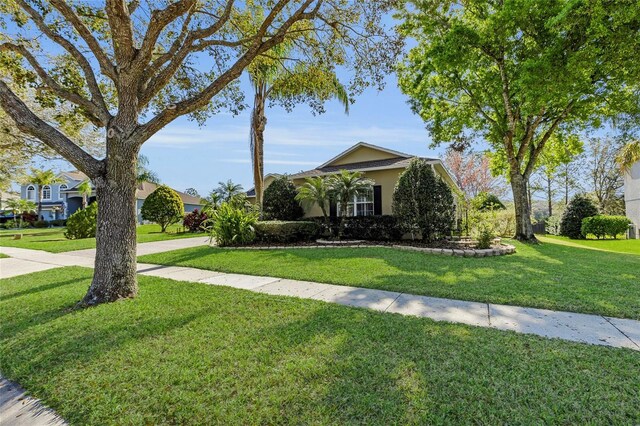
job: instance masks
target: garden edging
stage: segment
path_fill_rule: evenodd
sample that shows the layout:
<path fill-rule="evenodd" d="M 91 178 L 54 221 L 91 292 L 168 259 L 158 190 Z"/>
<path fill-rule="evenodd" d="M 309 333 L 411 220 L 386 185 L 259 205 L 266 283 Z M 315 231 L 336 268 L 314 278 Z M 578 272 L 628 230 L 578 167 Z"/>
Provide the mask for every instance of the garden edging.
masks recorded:
<path fill-rule="evenodd" d="M 515 253 L 516 249 L 513 245 L 501 245 L 500 247 L 487 249 L 456 249 L 419 247 L 399 244 L 391 245 L 361 244 L 353 244 L 351 245 L 311 245 L 297 246 L 293 245 L 289 246 L 285 245 L 277 246 L 246 246 L 220 247 L 231 250 L 271 250 L 294 249 L 320 249 L 328 248 L 332 249 L 343 248 L 369 248 L 384 247 L 410 251 L 416 251 L 435 254 L 464 257 L 482 257 L 501 256 Z"/>

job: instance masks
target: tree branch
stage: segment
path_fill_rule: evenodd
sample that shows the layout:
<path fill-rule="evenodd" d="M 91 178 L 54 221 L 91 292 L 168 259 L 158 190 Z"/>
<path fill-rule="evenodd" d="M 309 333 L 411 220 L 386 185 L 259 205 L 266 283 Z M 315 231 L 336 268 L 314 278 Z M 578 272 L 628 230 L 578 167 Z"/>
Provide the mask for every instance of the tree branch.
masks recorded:
<path fill-rule="evenodd" d="M 39 14 L 28 4 L 23 0 L 17 0 L 18 4 L 29 14 L 36 25 L 47 37 L 61 46 L 72 55 L 82 69 L 85 76 L 86 82 L 92 97 L 91 101 L 100 111 L 99 117 L 106 124 L 110 118 L 110 114 L 95 76 L 93 68 L 85 56 L 81 53 L 79 49 L 68 40 L 52 30 L 44 21 L 43 17 Z"/>
<path fill-rule="evenodd" d="M 59 131 L 35 115 L 9 87 L 4 81 L 0 80 L 0 105 L 7 115 L 11 117 L 15 122 L 19 130 L 38 139 L 67 159 L 80 170 L 92 178 L 99 177 L 105 173 L 105 166 L 103 162 L 96 159 L 81 148 Z"/>
<path fill-rule="evenodd" d="M 50 0 L 50 2 L 63 16 L 70 23 L 85 42 L 99 63 L 102 73 L 110 78 L 115 82 L 116 80 L 116 71 L 112 62 L 102 48 L 99 43 L 94 37 L 91 31 L 85 25 L 79 17 L 65 1 L 61 0 Z"/>
<path fill-rule="evenodd" d="M 121 68 L 129 67 L 136 53 L 132 24 L 127 4 L 124 0 L 107 0 L 105 7 L 112 35 L 113 48 L 116 58 L 117 66 Z"/>
<path fill-rule="evenodd" d="M 10 50 L 22 55 L 29 63 L 48 88 L 57 95 L 70 102 L 81 107 L 86 111 L 88 119 L 97 126 L 101 127 L 105 125 L 102 119 L 104 112 L 99 107 L 89 100 L 75 92 L 68 90 L 63 87 L 48 74 L 46 70 L 42 67 L 34 56 L 23 46 L 10 43 L 4 43 L 0 45 L 0 52 Z"/>
<path fill-rule="evenodd" d="M 319 1 L 315 8 L 310 12 L 304 12 L 314 0 L 306 0 L 282 25 L 272 37 L 265 41 L 261 41 L 268 28 L 283 8 L 286 1 L 280 1 L 271 11 L 256 34 L 256 40 L 250 48 L 226 71 L 202 91 L 198 94 L 176 104 L 171 109 L 165 109 L 145 124 L 137 128 L 132 137 L 137 143 L 141 144 L 176 117 L 190 113 L 205 106 L 209 101 L 232 81 L 239 77 L 243 71 L 255 57 L 267 51 L 282 41 L 293 24 L 301 20 L 312 19 L 318 11 L 322 1 Z"/>

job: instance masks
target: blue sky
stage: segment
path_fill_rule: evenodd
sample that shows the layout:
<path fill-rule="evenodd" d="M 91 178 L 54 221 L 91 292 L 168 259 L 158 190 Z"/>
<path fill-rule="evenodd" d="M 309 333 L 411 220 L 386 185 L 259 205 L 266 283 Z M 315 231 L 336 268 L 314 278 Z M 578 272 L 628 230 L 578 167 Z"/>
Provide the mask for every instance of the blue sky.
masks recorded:
<path fill-rule="evenodd" d="M 441 156 L 444 148 L 429 149 L 430 138 L 421 119 L 411 112 L 404 95 L 398 89 L 395 75 L 390 75 L 384 90 L 380 92 L 372 89 L 364 92 L 351 107 L 349 115 L 345 115 L 342 107 L 335 101 L 327 102 L 325 114 L 314 116 L 308 106 L 300 105 L 290 114 L 280 107 L 267 108 L 268 123 L 265 134 L 265 173 L 291 173 L 312 168 L 324 162 L 359 141 L 364 141 L 407 153 L 425 156 Z M 180 191 L 194 186 L 203 196 L 216 186 L 219 181 L 230 179 L 241 184 L 247 189 L 253 186 L 250 156 L 248 147 L 250 114 L 248 110 L 240 115 L 220 114 L 209 119 L 203 127 L 186 119 L 179 119 L 155 135 L 143 146 L 142 151 L 150 160 L 150 168 L 158 173 L 163 182 Z M 248 101 L 252 99 L 250 86 L 244 80 L 242 84 Z"/>

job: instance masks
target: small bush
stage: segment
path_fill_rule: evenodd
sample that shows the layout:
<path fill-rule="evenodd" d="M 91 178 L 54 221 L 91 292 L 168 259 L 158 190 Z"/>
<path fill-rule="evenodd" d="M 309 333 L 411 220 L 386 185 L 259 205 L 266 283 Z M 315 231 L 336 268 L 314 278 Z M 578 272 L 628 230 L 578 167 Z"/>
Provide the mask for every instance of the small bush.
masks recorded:
<path fill-rule="evenodd" d="M 545 223 L 545 231 L 547 234 L 554 235 L 560 235 L 560 231 L 561 217 L 557 215 L 553 215 L 546 218 Z"/>
<path fill-rule="evenodd" d="M 64 234 L 67 239 L 78 239 L 95 237 L 96 233 L 97 216 L 98 207 L 96 201 L 84 209 L 76 211 L 67 220 L 67 227 Z"/>
<path fill-rule="evenodd" d="M 304 211 L 296 199 L 297 191 L 290 179 L 286 176 L 282 176 L 277 178 L 264 190 L 263 203 L 262 207 L 265 220 L 272 220 L 291 221 L 299 219 L 304 215 Z"/>
<path fill-rule="evenodd" d="M 160 224 L 162 232 L 165 232 L 167 227 L 181 220 L 184 215 L 184 206 L 178 194 L 172 189 L 165 185 L 159 185 L 144 201 L 141 210 L 142 219 Z"/>
<path fill-rule="evenodd" d="M 343 237 L 349 239 L 380 241 L 399 241 L 402 237 L 403 233 L 395 216 L 387 215 L 378 215 L 374 216 L 365 216 L 345 217 L 344 224 Z M 327 228 L 325 221 L 323 217 L 309 218 L 319 224 L 325 235 L 337 235 L 340 222 L 340 218 L 336 217 L 330 217 L 331 233 Z"/>
<path fill-rule="evenodd" d="M 32 223 L 32 226 L 35 228 L 45 228 L 49 227 L 49 222 L 44 220 L 37 220 Z"/>
<path fill-rule="evenodd" d="M 206 221 L 207 227 L 212 239 L 220 246 L 227 246 L 248 244 L 254 241 L 255 237 L 255 231 L 254 227 L 258 218 L 258 214 L 253 212 L 247 212 L 243 209 L 238 209 L 234 208 L 227 203 L 223 203 L 212 213 L 212 217 Z"/>
<path fill-rule="evenodd" d="M 66 220 L 64 219 L 56 219 L 51 221 L 50 222 L 51 226 L 57 226 L 55 227 L 65 226 L 66 224 Z"/>
<path fill-rule="evenodd" d="M 316 222 L 312 221 L 260 221 L 255 224 L 256 240 L 268 243 L 290 243 L 304 241 L 311 241 L 317 237 L 320 227 Z"/>
<path fill-rule="evenodd" d="M 482 224 L 475 230 L 475 238 L 477 241 L 477 249 L 487 249 L 491 247 L 491 244 L 495 236 L 491 226 L 487 224 Z"/>
<path fill-rule="evenodd" d="M 594 216 L 598 214 L 598 210 L 592 201 L 584 195 L 577 195 L 569 203 L 563 215 L 560 225 L 560 234 L 573 239 L 577 239 L 584 238 L 582 231 L 582 222 L 584 218 Z"/>
<path fill-rule="evenodd" d="M 585 238 L 590 234 L 595 236 L 599 239 L 609 236 L 613 238 L 617 238 L 617 236 L 626 232 L 631 221 L 626 216 L 616 216 L 598 215 L 596 216 L 588 217 L 583 219 L 581 229 L 582 234 Z"/>
<path fill-rule="evenodd" d="M 29 227 L 33 223 L 38 220 L 38 217 L 36 213 L 27 212 L 23 212 L 22 215 L 23 227 L 27 227 L 25 225 L 26 223 Z"/>
<path fill-rule="evenodd" d="M 198 232 L 203 230 L 203 225 L 207 219 L 207 213 L 204 211 L 199 211 L 198 209 L 194 209 L 193 211 L 185 215 L 183 221 L 183 226 L 191 232 Z"/>

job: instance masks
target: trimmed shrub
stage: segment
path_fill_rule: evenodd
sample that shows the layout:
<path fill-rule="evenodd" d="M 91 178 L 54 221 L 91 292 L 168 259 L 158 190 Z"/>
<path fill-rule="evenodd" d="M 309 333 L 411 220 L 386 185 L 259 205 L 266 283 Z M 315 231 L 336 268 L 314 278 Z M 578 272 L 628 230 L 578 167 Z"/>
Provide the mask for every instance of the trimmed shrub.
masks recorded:
<path fill-rule="evenodd" d="M 609 236 L 615 239 L 618 235 L 623 234 L 628 230 L 628 227 L 631 222 L 626 216 L 618 216 L 598 215 L 596 216 L 588 217 L 583 219 L 581 229 L 582 234 L 585 238 L 590 234 L 595 236 L 599 239 Z"/>
<path fill-rule="evenodd" d="M 64 234 L 67 239 L 78 239 L 95 237 L 96 233 L 97 219 L 98 206 L 96 202 L 94 202 L 84 209 L 76 211 L 67 220 L 67 227 Z"/>
<path fill-rule="evenodd" d="M 506 208 L 502 202 L 500 201 L 498 197 L 492 194 L 485 192 L 481 192 L 471 201 L 472 207 L 480 211 L 506 210 Z"/>
<path fill-rule="evenodd" d="M 194 209 L 193 211 L 185 215 L 183 221 L 183 226 L 187 228 L 191 232 L 198 232 L 203 230 L 203 225 L 207 219 L 207 213 L 204 211 L 199 211 L 198 209 Z"/>
<path fill-rule="evenodd" d="M 164 184 L 156 188 L 144 201 L 141 210 L 142 219 L 160 224 L 162 232 L 165 232 L 167 227 L 172 224 L 176 223 L 182 219 L 184 215 L 184 206 L 178 194 L 172 189 Z"/>
<path fill-rule="evenodd" d="M 320 227 L 316 222 L 312 221 L 258 221 L 254 226 L 257 240 L 266 243 L 290 243 L 304 241 L 311 241 L 317 237 Z"/>
<path fill-rule="evenodd" d="M 296 199 L 297 191 L 290 179 L 286 176 L 282 176 L 277 178 L 266 188 L 264 192 L 262 209 L 265 220 L 272 220 L 291 221 L 300 219 L 304 214 L 304 210 Z"/>
<path fill-rule="evenodd" d="M 57 226 L 55 227 L 65 226 L 66 224 L 66 220 L 64 219 L 56 219 L 51 221 L 50 222 L 51 226 Z"/>
<path fill-rule="evenodd" d="M 247 212 L 243 209 L 237 209 L 226 203 L 222 203 L 212 214 L 212 217 L 206 221 L 208 225 L 207 229 L 212 237 L 220 247 L 227 246 L 247 244 L 253 242 L 255 238 L 255 231 L 254 227 L 258 218 L 258 214 L 254 212 Z"/>
<path fill-rule="evenodd" d="M 413 235 L 420 233 L 422 240 L 430 241 L 450 234 L 455 220 L 455 209 L 453 195 L 451 189 L 440 177 L 436 175 L 431 165 L 424 160 L 416 158 L 412 160 L 409 166 L 400 176 L 393 195 L 393 211 L 402 230 Z"/>
<path fill-rule="evenodd" d="M 387 215 L 377 215 L 375 216 L 362 216 L 348 217 L 344 218 L 344 225 L 343 236 L 348 239 L 380 241 L 397 241 L 402 238 L 403 232 L 398 224 L 398 220 L 395 216 Z M 327 226 L 323 217 L 314 217 L 309 219 L 317 222 L 325 235 L 336 235 L 340 225 L 340 217 L 330 217 L 331 233 Z"/>
<path fill-rule="evenodd" d="M 32 223 L 32 226 L 35 228 L 48 228 L 49 226 L 49 222 L 44 220 L 37 220 Z"/>
<path fill-rule="evenodd" d="M 573 239 L 579 239 L 584 238 L 582 231 L 582 222 L 584 218 L 594 216 L 598 214 L 598 210 L 592 201 L 584 195 L 577 195 L 569 203 L 563 215 L 560 225 L 560 234 Z"/>

